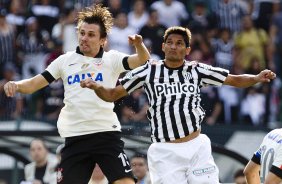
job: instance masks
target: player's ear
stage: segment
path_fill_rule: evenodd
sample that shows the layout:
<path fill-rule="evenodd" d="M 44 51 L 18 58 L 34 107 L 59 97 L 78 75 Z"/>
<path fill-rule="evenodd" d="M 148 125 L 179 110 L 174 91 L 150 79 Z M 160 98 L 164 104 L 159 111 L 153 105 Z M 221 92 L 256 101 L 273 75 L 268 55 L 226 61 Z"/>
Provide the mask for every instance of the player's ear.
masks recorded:
<path fill-rule="evenodd" d="M 191 50 L 191 47 L 186 47 L 186 55 L 190 55 L 189 54 Z"/>
<path fill-rule="evenodd" d="M 164 50 L 165 44 L 166 43 L 162 43 L 162 51 L 165 52 Z"/>

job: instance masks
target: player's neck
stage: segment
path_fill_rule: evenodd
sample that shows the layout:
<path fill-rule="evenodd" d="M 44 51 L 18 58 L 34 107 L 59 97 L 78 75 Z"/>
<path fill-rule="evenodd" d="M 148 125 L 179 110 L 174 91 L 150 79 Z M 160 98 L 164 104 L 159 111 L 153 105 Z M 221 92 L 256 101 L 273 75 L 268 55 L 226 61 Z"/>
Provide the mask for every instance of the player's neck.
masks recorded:
<path fill-rule="evenodd" d="M 166 59 L 164 60 L 165 66 L 167 66 L 169 68 L 178 68 L 182 66 L 184 62 L 184 60 L 175 61 L 171 61 Z"/>
<path fill-rule="evenodd" d="M 82 52 L 84 56 L 90 57 L 94 57 L 95 58 L 98 54 L 100 50 L 99 48 L 98 50 L 97 50 L 90 52 Z"/>

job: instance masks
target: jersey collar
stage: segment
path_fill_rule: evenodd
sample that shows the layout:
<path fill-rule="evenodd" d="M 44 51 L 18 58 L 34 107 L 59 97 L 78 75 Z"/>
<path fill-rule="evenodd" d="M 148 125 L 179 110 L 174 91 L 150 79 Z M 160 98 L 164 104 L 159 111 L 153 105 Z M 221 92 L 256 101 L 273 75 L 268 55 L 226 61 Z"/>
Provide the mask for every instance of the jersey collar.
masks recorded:
<path fill-rule="evenodd" d="M 100 49 L 98 53 L 94 58 L 102 58 L 104 51 L 102 47 L 100 47 Z M 79 46 L 77 46 L 76 51 L 77 54 L 84 55 L 81 51 L 80 52 Z"/>

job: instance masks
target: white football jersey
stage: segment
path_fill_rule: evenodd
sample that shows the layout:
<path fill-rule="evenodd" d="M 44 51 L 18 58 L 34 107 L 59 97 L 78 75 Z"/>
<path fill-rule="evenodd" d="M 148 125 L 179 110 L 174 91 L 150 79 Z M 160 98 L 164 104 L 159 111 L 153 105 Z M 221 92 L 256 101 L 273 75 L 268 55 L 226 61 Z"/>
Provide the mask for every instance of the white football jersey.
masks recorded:
<path fill-rule="evenodd" d="M 80 81 L 87 78 L 91 78 L 96 82 L 106 87 L 112 88 L 115 87 L 120 73 L 126 71 L 121 60 L 128 55 L 115 51 L 103 52 L 102 58 L 96 58 L 84 56 L 74 51 L 72 52 L 68 52 L 55 60 L 47 67 L 46 71 L 50 73 L 56 80 L 60 78 L 63 80 L 64 88 L 64 104 L 65 104 L 60 113 L 57 124 L 59 132 L 62 137 L 69 137 L 107 131 L 120 131 L 121 127 L 115 112 L 113 111 L 114 103 L 106 102 L 99 98 L 94 91 L 87 88 L 82 88 L 80 85 Z"/>
<path fill-rule="evenodd" d="M 254 154 L 252 160 L 256 163 L 261 165 L 260 172 L 261 181 L 264 182 L 264 181 L 266 177 L 269 172 L 270 171 L 277 175 L 281 177 L 282 169 L 282 129 L 275 129 L 271 131 L 264 137 L 264 138 L 259 148 Z"/>

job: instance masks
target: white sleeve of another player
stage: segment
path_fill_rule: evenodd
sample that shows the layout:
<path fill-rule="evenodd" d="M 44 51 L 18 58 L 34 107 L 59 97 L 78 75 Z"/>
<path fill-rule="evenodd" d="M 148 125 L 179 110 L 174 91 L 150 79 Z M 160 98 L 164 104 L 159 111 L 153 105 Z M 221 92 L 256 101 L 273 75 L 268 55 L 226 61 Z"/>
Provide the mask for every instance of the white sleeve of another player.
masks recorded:
<path fill-rule="evenodd" d="M 278 148 L 275 150 L 275 154 L 273 163 L 272 165 L 277 167 L 281 169 L 282 171 L 282 144 L 280 144 Z"/>
<path fill-rule="evenodd" d="M 65 57 L 66 56 L 62 55 L 56 59 L 52 62 L 50 63 L 46 69 L 56 80 L 60 78 L 61 78 L 61 68 L 63 65 L 63 64 Z"/>
<path fill-rule="evenodd" d="M 115 72 L 119 74 L 125 71 L 126 71 L 126 70 L 123 65 L 123 59 L 127 56 L 128 56 L 127 54 L 123 53 L 113 50 L 111 50 L 110 52 L 109 50 L 109 54 L 111 54 L 111 60 L 113 68 L 113 72 Z"/>

